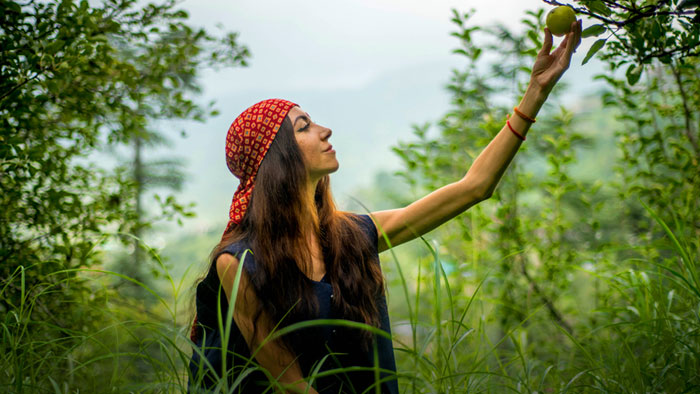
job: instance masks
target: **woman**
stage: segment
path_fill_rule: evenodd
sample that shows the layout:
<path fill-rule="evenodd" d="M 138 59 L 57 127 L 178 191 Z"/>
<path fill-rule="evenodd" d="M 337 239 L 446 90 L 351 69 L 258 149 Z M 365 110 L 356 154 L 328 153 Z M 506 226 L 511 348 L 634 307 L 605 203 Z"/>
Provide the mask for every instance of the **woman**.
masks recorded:
<path fill-rule="evenodd" d="M 316 393 L 361 392 L 379 387 L 383 393 L 398 393 L 393 352 L 389 335 L 376 335 L 390 330 L 378 253 L 426 233 L 490 196 L 518 149 L 549 93 L 569 65 L 572 54 L 580 43 L 581 21 L 576 21 L 559 47 L 551 54 L 552 34 L 545 28 L 545 40 L 534 64 L 530 84 L 524 96 L 503 128 L 478 157 L 461 180 L 443 187 L 403 208 L 359 215 L 336 211 L 330 191 L 329 175 L 340 167 L 330 143 L 331 130 L 315 123 L 297 104 L 281 99 L 265 100 L 247 109 L 232 124 L 227 136 L 227 166 L 240 180 L 229 214 L 230 220 L 221 241 L 213 251 L 208 275 L 197 287 L 197 319 L 193 326 L 192 339 L 196 346 L 190 366 L 190 389 L 194 391 L 224 389 L 235 386 L 235 392 L 263 392 L 274 381 L 278 391 Z M 354 322 L 377 328 L 382 331 L 354 328 L 341 324 L 322 324 L 301 328 L 274 340 L 266 339 L 277 329 L 321 318 Z M 232 319 L 227 325 L 227 312 Z"/>

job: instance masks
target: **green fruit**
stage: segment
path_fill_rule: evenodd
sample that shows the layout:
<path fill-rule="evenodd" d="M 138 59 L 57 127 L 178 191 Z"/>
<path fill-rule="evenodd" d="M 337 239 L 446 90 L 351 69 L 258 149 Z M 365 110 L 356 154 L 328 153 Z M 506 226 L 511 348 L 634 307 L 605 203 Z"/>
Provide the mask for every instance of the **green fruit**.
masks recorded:
<path fill-rule="evenodd" d="M 547 15 L 546 20 L 546 26 L 553 35 L 558 36 L 563 36 L 571 31 L 571 24 L 576 21 L 575 11 L 570 6 L 558 6 L 550 11 Z"/>

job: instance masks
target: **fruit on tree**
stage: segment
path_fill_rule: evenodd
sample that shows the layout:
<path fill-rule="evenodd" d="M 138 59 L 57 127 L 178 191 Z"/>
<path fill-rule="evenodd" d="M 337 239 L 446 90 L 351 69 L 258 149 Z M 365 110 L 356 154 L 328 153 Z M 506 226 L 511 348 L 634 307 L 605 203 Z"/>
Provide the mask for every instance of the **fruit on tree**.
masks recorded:
<path fill-rule="evenodd" d="M 571 24 L 576 21 L 575 11 L 569 6 L 558 6 L 550 11 L 547 15 L 546 20 L 546 26 L 553 35 L 558 36 L 563 36 L 571 31 Z"/>

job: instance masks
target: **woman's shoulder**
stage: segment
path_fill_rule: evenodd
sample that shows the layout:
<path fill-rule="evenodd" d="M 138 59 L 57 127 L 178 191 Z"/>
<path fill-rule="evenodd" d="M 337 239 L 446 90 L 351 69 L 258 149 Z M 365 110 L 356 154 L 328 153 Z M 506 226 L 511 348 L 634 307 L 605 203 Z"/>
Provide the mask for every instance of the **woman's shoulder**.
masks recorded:
<path fill-rule="evenodd" d="M 249 243 L 245 240 L 240 240 L 229 244 L 219 250 L 214 260 L 217 260 L 221 255 L 226 254 L 231 255 L 235 257 L 240 260 L 249 255 L 252 254 Z"/>
<path fill-rule="evenodd" d="M 216 276 L 215 273 L 223 266 L 229 267 L 232 263 L 237 267 L 240 261 L 244 261 L 244 267 L 251 269 L 254 265 L 253 254 L 249 244 L 246 240 L 240 240 L 231 243 L 218 250 L 218 252 L 213 256 L 212 263 L 210 267 L 210 271 L 208 276 Z"/>
<path fill-rule="evenodd" d="M 377 228 L 373 220 L 369 214 L 361 214 L 346 212 L 346 214 L 350 217 L 359 225 L 362 230 L 369 238 L 372 244 L 376 247 L 378 243 L 378 233 Z"/>
<path fill-rule="evenodd" d="M 238 272 L 238 268 L 240 264 L 239 258 L 231 254 L 223 253 L 216 259 L 215 263 L 215 267 L 218 274 L 219 278 L 225 277 L 229 274 Z"/>

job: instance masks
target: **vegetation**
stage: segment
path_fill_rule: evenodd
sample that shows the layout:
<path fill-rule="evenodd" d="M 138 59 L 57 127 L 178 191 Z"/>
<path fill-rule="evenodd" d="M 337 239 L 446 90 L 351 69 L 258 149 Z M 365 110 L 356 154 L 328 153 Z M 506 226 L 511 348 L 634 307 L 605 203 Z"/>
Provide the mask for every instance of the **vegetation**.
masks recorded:
<path fill-rule="evenodd" d="M 606 57 L 615 59 L 611 64 L 617 67 L 628 64 L 627 73 L 628 82 L 633 85 L 638 81 L 643 69 L 655 61 L 659 61 L 664 64 L 669 64 L 673 61 L 700 56 L 700 34 L 697 27 L 700 22 L 700 3 L 696 0 L 624 0 L 620 1 L 602 0 L 575 0 L 572 5 L 577 12 L 600 22 L 587 27 L 582 37 L 603 36 L 594 42 L 585 58 L 584 63 L 607 44 Z M 558 0 L 542 0 L 546 3 L 554 5 L 563 5 Z"/>
<path fill-rule="evenodd" d="M 607 65 L 605 92 L 578 108 L 557 98 L 567 87 L 560 83 L 493 196 L 423 238 L 382 255 L 386 275 L 401 391 L 411 393 L 446 392 L 615 392 L 686 393 L 700 391 L 700 211 L 699 133 L 700 77 L 698 57 L 687 51 L 640 61 L 638 52 L 608 43 L 597 54 Z M 136 206 L 144 185 L 133 177 L 134 168 L 97 166 L 91 154 L 118 144 L 133 146 L 158 135 L 151 122 L 166 117 L 204 119 L 212 110 L 193 103 L 197 71 L 213 62 L 230 66 L 244 65 L 248 53 L 232 33 L 220 39 L 186 25 L 187 14 L 176 10 L 172 1 L 138 8 L 135 2 L 113 0 L 96 7 L 67 1 L 17 3 L 1 0 L 0 135 L 0 202 L 0 391 L 13 393 L 126 392 L 186 392 L 191 348 L 188 337 L 192 313 L 191 282 L 198 277 L 219 231 L 174 242 L 159 255 L 136 235 L 153 220 L 185 216 L 188 210 L 172 197 L 162 198 L 162 214 L 145 218 Z M 502 26 L 471 26 L 469 13 L 454 12 L 456 54 L 466 61 L 450 78 L 451 105 L 435 124 L 415 125 L 413 140 L 398 143 L 394 150 L 404 164 L 397 178 L 382 174 L 361 203 L 375 210 L 399 205 L 461 177 L 477 154 L 499 130 L 528 79 L 532 59 L 540 43 L 544 11 L 528 12 L 522 35 Z M 114 241 L 139 245 L 149 270 L 133 277 L 104 268 L 114 254 Z M 682 7 L 676 2 L 657 1 L 654 10 L 628 23 L 659 23 L 666 38 L 686 33 L 666 30 L 665 7 Z M 619 23 L 622 2 L 580 2 L 592 13 Z M 634 33 L 622 28 L 616 38 L 636 43 Z M 690 38 L 699 36 L 697 25 L 682 25 Z M 621 62 L 642 68 L 620 75 Z M 118 283 L 131 283 L 139 292 L 121 292 Z M 235 392 L 222 378 L 222 391 Z M 319 321 L 303 324 L 351 324 Z"/>
<path fill-rule="evenodd" d="M 213 110 L 195 103 L 191 96 L 197 92 L 196 75 L 207 65 L 227 66 L 244 65 L 249 52 L 232 32 L 218 38 L 186 24 L 187 13 L 176 9 L 174 0 L 140 6 L 133 0 L 110 0 L 93 7 L 87 0 L 78 3 L 70 0 L 16 2 L 0 0 L 0 110 L 2 126 L 0 130 L 0 203 L 2 207 L 0 214 L 0 320 L 3 324 L 1 390 L 37 392 L 52 386 L 92 381 L 102 386 L 102 372 L 80 367 L 86 336 L 99 335 L 105 326 L 121 319 L 101 313 L 109 301 L 134 302 L 118 296 L 114 289 L 100 287 L 94 276 L 78 274 L 82 269 L 101 269 L 105 264 L 104 244 L 108 241 L 132 242 L 132 236 L 116 237 L 110 234 L 138 234 L 155 220 L 188 215 L 186 208 L 170 195 L 160 199 L 161 214 L 147 221 L 138 209 L 144 182 L 126 166 L 109 167 L 98 162 L 93 153 L 136 142 L 154 142 L 153 122 L 160 119 L 205 119 Z M 103 347 L 90 347 L 92 354 L 106 353 Z M 139 273 L 140 267 L 130 266 L 122 270 Z"/>
<path fill-rule="evenodd" d="M 603 55 L 611 71 L 598 77 L 609 83 L 601 104 L 586 112 L 575 113 L 554 96 L 492 197 L 428 236 L 435 244 L 412 276 L 421 279 L 421 269 L 431 273 L 422 283 L 427 289 L 412 304 L 426 313 L 415 322 L 430 322 L 428 328 L 416 323 L 409 349 L 420 349 L 420 392 L 488 391 L 493 392 L 693 392 L 700 385 L 699 365 L 697 269 L 700 227 L 698 215 L 698 114 L 685 108 L 698 108 L 697 58 L 653 63 L 640 86 L 615 78 L 615 51 Z M 395 149 L 406 165 L 400 175 L 421 194 L 460 177 L 466 166 L 500 129 L 510 106 L 499 104 L 499 94 L 527 82 L 537 40 L 543 15 L 533 12 L 523 22 L 531 28 L 522 38 L 502 27 L 487 29 L 466 26 L 469 15 L 454 14 L 462 46 L 456 51 L 467 59 L 467 66 L 452 76 L 453 108 L 435 125 L 415 126 L 415 140 L 399 144 Z M 615 155 L 597 155 L 597 164 L 587 160 L 585 172 L 576 171 L 578 158 L 586 159 L 611 140 L 613 132 L 618 145 Z M 498 54 L 487 67 L 478 67 L 484 52 Z M 415 360 L 404 359 L 403 369 L 415 371 Z M 494 45 L 480 44 L 487 36 Z"/>

